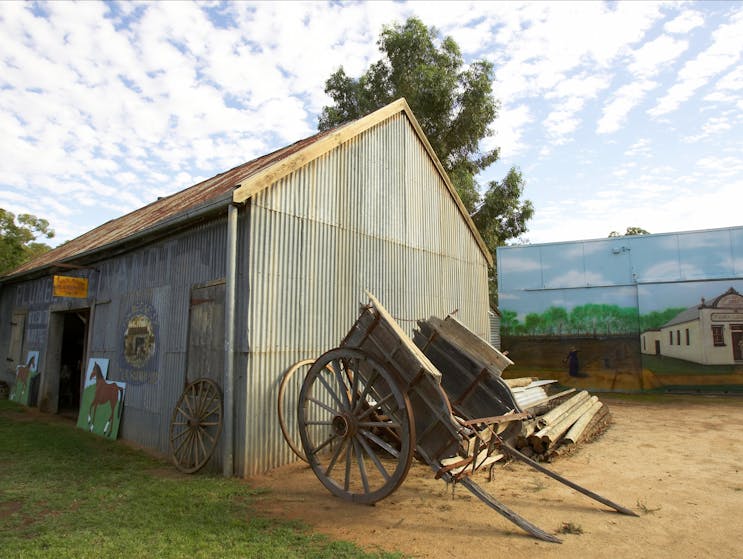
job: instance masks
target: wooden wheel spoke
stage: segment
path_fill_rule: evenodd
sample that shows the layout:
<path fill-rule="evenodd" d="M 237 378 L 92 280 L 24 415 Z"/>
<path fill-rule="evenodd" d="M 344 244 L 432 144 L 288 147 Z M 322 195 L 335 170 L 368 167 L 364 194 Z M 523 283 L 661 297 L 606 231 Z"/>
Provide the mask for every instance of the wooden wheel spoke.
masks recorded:
<path fill-rule="evenodd" d="M 391 493 L 400 485 L 408 472 L 415 448 L 415 427 L 409 400 L 401 389 L 395 373 L 363 351 L 352 347 L 342 347 L 326 352 L 312 364 L 302 385 L 297 406 L 298 430 L 307 461 L 322 484 L 335 495 L 353 502 L 373 504 Z"/>
<path fill-rule="evenodd" d="M 352 440 L 357 460 L 359 471 L 361 478 L 363 487 L 365 494 L 370 492 L 369 486 L 369 482 L 366 470 L 365 464 L 362 453 L 361 446 L 356 438 L 353 438 Z"/>
<path fill-rule="evenodd" d="M 219 404 L 201 414 L 199 417 L 203 418 L 207 418 L 213 415 L 221 416 L 221 407 Z"/>
<path fill-rule="evenodd" d="M 351 363 L 355 362 L 356 366 L 351 368 L 353 375 L 352 385 L 351 392 L 351 403 L 350 408 L 354 410 L 358 400 L 359 394 L 358 394 L 360 379 L 360 364 L 358 359 L 350 359 L 349 362 Z"/>
<path fill-rule="evenodd" d="M 200 456 L 206 456 L 207 454 L 207 450 L 204 444 L 203 438 L 202 435 L 202 430 L 200 429 L 198 430 L 197 431 L 197 438 L 198 446 L 197 451 L 200 450 L 201 452 Z M 201 457 L 200 459 L 195 463 L 199 463 L 201 461 Z"/>
<path fill-rule="evenodd" d="M 195 409 L 194 405 L 196 398 L 195 386 L 193 384 L 188 387 L 185 395 L 184 402 L 188 407 L 191 415 L 195 415 Z"/>
<path fill-rule="evenodd" d="M 315 398 L 311 397 L 307 397 L 307 400 L 317 405 L 334 415 L 336 415 L 338 410 L 332 408 L 323 402 Z"/>
<path fill-rule="evenodd" d="M 343 377 L 343 371 L 348 371 L 348 366 L 341 360 L 333 360 L 331 363 L 335 379 L 340 393 L 342 397 L 342 409 L 346 410 L 350 410 L 351 406 L 349 395 L 349 387 Z M 339 365 L 346 365 L 342 367 Z"/>
<path fill-rule="evenodd" d="M 182 415 L 186 417 L 186 418 L 190 418 L 191 416 L 191 414 L 187 412 L 180 407 L 180 405 L 177 405 L 176 410 Z"/>
<path fill-rule="evenodd" d="M 363 437 L 357 437 L 358 442 L 377 468 L 377 470 L 381 473 L 385 480 L 385 482 L 389 480 L 391 476 L 387 471 L 375 453 Z"/>
<path fill-rule="evenodd" d="M 185 439 L 183 439 L 173 453 L 177 456 L 182 456 L 181 450 L 188 442 L 192 440 L 193 436 L 193 432 L 190 429 L 184 432 L 188 435 Z"/>
<path fill-rule="evenodd" d="M 335 465 L 338 459 L 344 448 L 347 444 L 347 439 L 344 439 L 334 452 L 332 457 L 325 471 L 325 476 L 330 476 Z"/>
<path fill-rule="evenodd" d="M 185 429 L 175 434 L 171 434 L 171 443 L 178 439 L 189 432 L 189 429 Z"/>
<path fill-rule="evenodd" d="M 348 492 L 350 487 L 351 467 L 352 450 L 352 444 L 347 444 L 346 456 L 345 465 L 344 488 L 345 491 Z"/>
<path fill-rule="evenodd" d="M 356 405 L 352 412 L 355 416 L 359 412 L 361 407 L 365 401 L 374 383 L 379 376 L 379 372 L 375 369 L 356 403 Z"/>
<path fill-rule="evenodd" d="M 308 454 L 311 455 L 315 455 L 322 449 L 333 441 L 336 437 L 336 436 L 337 435 L 333 434 L 329 437 L 318 446 L 311 450 Z"/>
<path fill-rule="evenodd" d="M 377 407 L 382 407 L 386 402 L 395 397 L 395 393 L 390 393 L 377 403 Z M 363 419 L 368 416 L 375 411 L 375 408 L 370 407 L 357 417 L 359 420 Z"/>
<path fill-rule="evenodd" d="M 173 412 L 170 428 L 170 443 L 171 455 L 177 468 L 187 473 L 192 473 L 203 467 L 210 459 L 215 449 L 217 441 L 222 429 L 222 408 L 221 393 L 218 386 L 214 381 L 207 379 L 199 379 L 186 386 Z"/>
<path fill-rule="evenodd" d="M 206 411 L 209 410 L 219 409 L 221 406 L 219 402 L 217 406 L 212 407 L 212 405 L 218 398 L 218 394 L 212 390 L 209 390 L 207 394 L 208 396 L 208 401 L 205 397 L 202 401 L 203 405 L 201 406 L 200 413 L 199 417 L 208 417 L 214 411 Z"/>
<path fill-rule="evenodd" d="M 326 389 L 328 393 L 331 397 L 337 404 L 340 409 L 346 409 L 343 403 L 340 398 L 333 389 L 328 382 L 322 375 L 318 375 L 317 378 L 320 382 Z"/>
<path fill-rule="evenodd" d="M 211 444 L 215 444 L 216 442 L 216 437 L 214 436 L 206 430 L 203 430 L 202 432 L 204 436 L 208 437 L 210 441 Z"/>

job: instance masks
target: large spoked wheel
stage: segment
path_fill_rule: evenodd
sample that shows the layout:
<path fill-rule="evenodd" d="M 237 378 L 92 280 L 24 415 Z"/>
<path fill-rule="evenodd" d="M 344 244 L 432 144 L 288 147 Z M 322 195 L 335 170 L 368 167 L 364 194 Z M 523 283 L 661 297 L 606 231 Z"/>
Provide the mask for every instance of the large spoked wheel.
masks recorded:
<path fill-rule="evenodd" d="M 175 466 L 184 473 L 194 473 L 203 468 L 214 452 L 222 429 L 222 419 L 223 407 L 221 390 L 213 380 L 201 378 L 187 385 L 182 394 L 173 412 L 170 427 L 170 452 Z"/>
<path fill-rule="evenodd" d="M 308 372 L 300 393 L 298 407 L 298 426 L 304 453 L 317 477 L 330 492 L 346 500 L 366 504 L 372 504 L 386 497 L 398 488 L 406 476 L 412 460 L 415 446 L 414 418 L 408 397 L 401 389 L 395 375 L 364 352 L 349 348 L 337 348 L 326 353 L 317 359 Z"/>

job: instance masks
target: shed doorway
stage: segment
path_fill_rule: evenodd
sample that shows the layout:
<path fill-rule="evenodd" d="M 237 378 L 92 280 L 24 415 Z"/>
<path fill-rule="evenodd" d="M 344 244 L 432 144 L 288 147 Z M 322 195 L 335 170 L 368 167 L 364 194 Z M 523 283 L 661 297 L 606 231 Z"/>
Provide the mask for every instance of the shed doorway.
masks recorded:
<path fill-rule="evenodd" d="M 42 410 L 77 419 L 84 380 L 85 359 L 87 346 L 90 310 L 86 308 L 72 311 L 54 312 L 50 316 L 49 339 L 49 360 L 46 372 L 48 378 L 44 379 L 40 405 Z"/>

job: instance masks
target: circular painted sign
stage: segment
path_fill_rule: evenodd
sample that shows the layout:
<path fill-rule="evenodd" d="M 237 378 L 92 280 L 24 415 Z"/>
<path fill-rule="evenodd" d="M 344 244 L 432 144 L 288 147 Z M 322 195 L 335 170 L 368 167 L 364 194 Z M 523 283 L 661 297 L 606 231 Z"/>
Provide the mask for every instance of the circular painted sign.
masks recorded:
<path fill-rule="evenodd" d="M 124 342 L 124 357 L 129 364 L 134 367 L 142 367 L 155 352 L 155 335 L 153 326 L 151 320 L 146 315 L 138 314 L 130 317 L 127 323 Z"/>

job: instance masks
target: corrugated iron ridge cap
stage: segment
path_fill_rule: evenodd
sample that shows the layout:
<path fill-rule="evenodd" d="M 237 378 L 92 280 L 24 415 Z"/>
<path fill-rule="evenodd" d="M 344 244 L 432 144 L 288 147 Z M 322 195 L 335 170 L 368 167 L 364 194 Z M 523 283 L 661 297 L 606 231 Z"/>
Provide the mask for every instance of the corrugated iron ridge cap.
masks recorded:
<path fill-rule="evenodd" d="M 404 97 L 399 99 L 359 119 L 327 131 L 323 137 L 316 136 L 311 144 L 288 154 L 275 164 L 265 166 L 245 178 L 233 192 L 233 201 L 241 203 L 310 162 L 377 125 L 400 113 L 404 113 L 426 150 L 478 246 L 489 266 L 493 266 L 493 257 L 464 205 L 448 175 Z"/>

